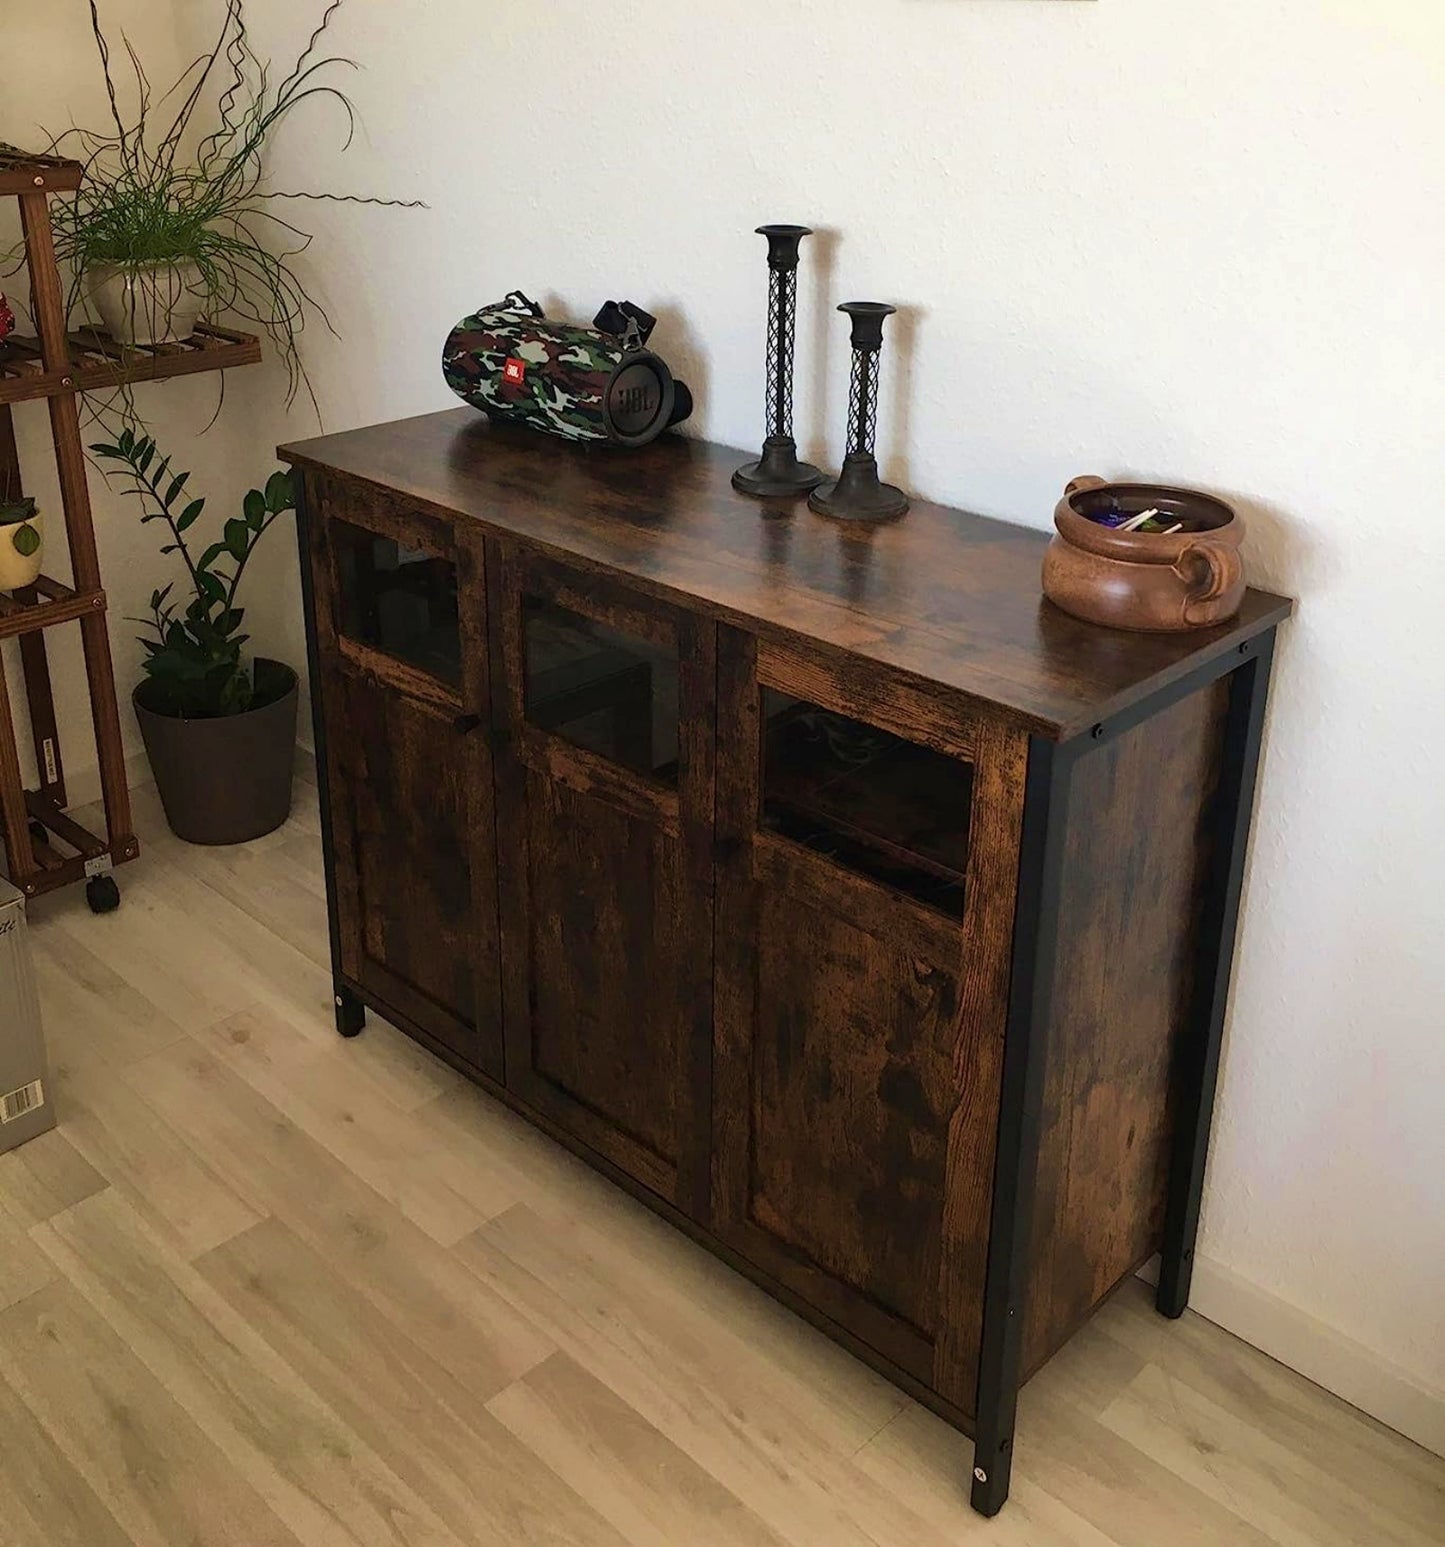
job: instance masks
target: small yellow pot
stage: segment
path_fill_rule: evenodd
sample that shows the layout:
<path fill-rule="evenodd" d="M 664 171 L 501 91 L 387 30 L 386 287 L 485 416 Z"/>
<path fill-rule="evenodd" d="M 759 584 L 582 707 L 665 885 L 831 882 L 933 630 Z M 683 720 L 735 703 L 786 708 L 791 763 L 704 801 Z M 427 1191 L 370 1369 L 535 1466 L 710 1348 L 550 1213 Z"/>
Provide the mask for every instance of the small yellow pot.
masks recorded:
<path fill-rule="evenodd" d="M 34 584 L 41 572 L 44 553 L 42 517 L 37 513 L 25 521 L 0 525 L 0 592 L 8 592 Z M 31 537 L 36 541 L 32 552 L 22 551 L 31 545 Z"/>

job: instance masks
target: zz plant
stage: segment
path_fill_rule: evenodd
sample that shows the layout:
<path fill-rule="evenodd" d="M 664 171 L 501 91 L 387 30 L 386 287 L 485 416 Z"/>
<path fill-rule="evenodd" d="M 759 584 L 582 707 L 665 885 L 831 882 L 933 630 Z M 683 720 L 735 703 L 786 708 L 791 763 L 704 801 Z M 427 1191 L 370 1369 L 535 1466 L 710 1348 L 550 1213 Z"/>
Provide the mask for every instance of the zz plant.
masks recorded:
<path fill-rule="evenodd" d="M 175 595 L 175 580 L 152 592 L 149 618 L 130 619 L 149 630 L 139 639 L 147 655 L 142 666 L 150 679 L 149 708 L 176 718 L 210 718 L 233 715 L 265 706 L 264 684 L 259 689 L 242 651 L 250 636 L 241 631 L 245 611 L 237 604 L 240 583 L 257 544 L 280 516 L 296 508 L 291 474 L 277 470 L 261 489 L 252 489 L 243 499 L 241 514 L 224 520 L 220 537 L 196 555 L 188 538 L 205 510 L 205 498 L 186 498 L 189 473 L 173 471 L 170 456 L 158 457 L 155 438 L 126 427 L 112 443 L 96 443 L 89 448 L 121 477 L 142 503 L 141 523 L 163 522 L 169 536 L 160 553 L 180 556 L 188 582 L 185 592 Z"/>

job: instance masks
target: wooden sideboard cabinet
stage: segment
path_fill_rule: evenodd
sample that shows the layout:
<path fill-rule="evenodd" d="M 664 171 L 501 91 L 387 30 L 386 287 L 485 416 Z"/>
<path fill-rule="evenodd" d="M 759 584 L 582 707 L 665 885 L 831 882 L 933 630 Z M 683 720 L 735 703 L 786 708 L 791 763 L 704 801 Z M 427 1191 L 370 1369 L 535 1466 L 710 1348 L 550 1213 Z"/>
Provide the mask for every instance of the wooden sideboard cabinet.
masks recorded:
<path fill-rule="evenodd" d="M 1253 590 L 1233 623 L 1186 636 L 1127 636 L 1058 613 L 1038 591 L 1044 534 L 921 503 L 898 524 L 869 530 L 734 494 L 728 479 L 741 453 L 675 436 L 631 453 L 580 449 L 492 426 L 465 408 L 283 448 L 302 476 L 300 531 L 339 1030 L 356 1035 L 369 1005 L 558 1138 L 974 1438 L 973 1506 L 991 1515 L 1006 1499 L 1018 1386 L 1150 1255 L 1161 1252 L 1160 1311 L 1177 1317 L 1187 1299 L 1273 644 L 1290 602 Z"/>

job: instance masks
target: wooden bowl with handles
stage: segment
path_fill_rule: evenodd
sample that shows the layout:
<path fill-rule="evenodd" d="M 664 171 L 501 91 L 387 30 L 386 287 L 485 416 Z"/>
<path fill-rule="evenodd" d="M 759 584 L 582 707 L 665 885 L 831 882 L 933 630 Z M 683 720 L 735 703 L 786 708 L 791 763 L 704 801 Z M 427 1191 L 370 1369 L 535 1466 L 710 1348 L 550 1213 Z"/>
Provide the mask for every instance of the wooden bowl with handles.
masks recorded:
<path fill-rule="evenodd" d="M 1088 475 L 1070 481 L 1055 511 L 1056 534 L 1044 558 L 1043 586 L 1046 596 L 1064 611 L 1090 622 L 1132 631 L 1171 632 L 1210 627 L 1236 615 L 1246 587 L 1240 548 L 1244 523 L 1224 501 L 1197 491 L 1149 484 L 1113 483 Z M 1169 525 L 1182 524 L 1182 531 L 1172 535 L 1126 532 L 1098 523 L 1090 515 L 1119 511 L 1133 516 L 1155 508 Z"/>

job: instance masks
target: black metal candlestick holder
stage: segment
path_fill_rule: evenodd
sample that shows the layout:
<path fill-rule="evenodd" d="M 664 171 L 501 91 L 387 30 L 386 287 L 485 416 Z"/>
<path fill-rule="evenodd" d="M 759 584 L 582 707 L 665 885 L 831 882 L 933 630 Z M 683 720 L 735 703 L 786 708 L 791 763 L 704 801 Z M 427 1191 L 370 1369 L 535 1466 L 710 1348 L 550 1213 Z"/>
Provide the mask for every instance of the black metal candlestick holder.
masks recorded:
<path fill-rule="evenodd" d="M 848 450 L 838 481 L 813 489 L 808 502 L 813 510 L 839 519 L 881 521 L 906 513 L 910 502 L 900 489 L 880 482 L 875 455 L 878 388 L 884 319 L 896 312 L 896 307 L 880 302 L 848 302 L 837 308 L 851 317 L 853 358 L 850 390 Z"/>
<path fill-rule="evenodd" d="M 783 497 L 807 492 L 823 481 L 824 475 L 818 468 L 798 460 L 792 430 L 793 369 L 795 344 L 797 272 L 801 240 L 812 233 L 810 228 L 792 225 L 763 225 L 756 230 L 767 238 L 770 282 L 767 353 L 767 433 L 761 458 L 738 469 L 732 479 L 735 489 L 760 497 Z"/>

